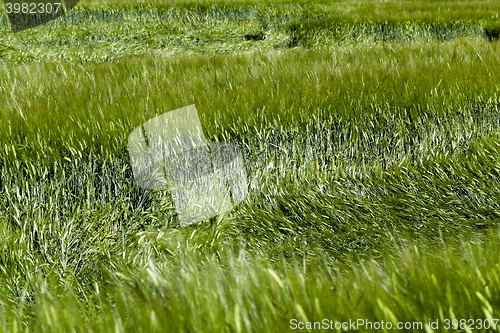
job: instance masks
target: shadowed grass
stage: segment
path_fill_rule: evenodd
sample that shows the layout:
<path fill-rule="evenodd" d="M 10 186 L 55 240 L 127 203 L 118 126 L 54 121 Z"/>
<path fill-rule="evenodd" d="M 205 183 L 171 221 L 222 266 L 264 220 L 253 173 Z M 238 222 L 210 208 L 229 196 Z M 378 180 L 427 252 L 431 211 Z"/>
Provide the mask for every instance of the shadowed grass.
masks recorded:
<path fill-rule="evenodd" d="M 444 22 L 444 32 L 479 29 L 466 38 L 461 32 L 436 44 L 425 38 L 404 41 L 381 37 L 388 31 L 405 31 L 437 21 L 413 20 L 396 3 L 364 2 L 362 8 L 401 9 L 401 21 L 365 21 L 344 17 L 342 29 L 356 28 L 363 39 L 340 46 L 331 39 L 333 6 L 355 6 L 353 2 L 309 3 L 307 12 L 299 5 L 223 5 L 203 4 L 104 6 L 89 2 L 60 22 L 16 36 L 5 34 L 0 42 L 0 174 L 0 325 L 4 331 L 268 331 L 288 331 L 293 318 L 302 321 L 365 319 L 373 321 L 431 321 L 457 318 L 498 318 L 498 224 L 500 216 L 500 112 L 499 44 L 486 41 L 480 28 L 485 14 L 472 15 L 461 5 L 472 26 L 455 21 Z M 211 141 L 232 141 L 242 148 L 250 185 L 249 197 L 231 213 L 181 229 L 168 192 L 139 189 L 134 183 L 126 144 L 129 133 L 146 120 L 188 104 L 196 104 L 206 136 Z M 194 52 L 172 56 L 159 47 L 146 45 L 163 33 L 174 36 L 201 28 L 214 40 Z M 299 16 L 312 14 L 303 29 L 300 46 L 289 49 L 289 29 Z M 284 33 L 276 50 L 268 38 L 274 33 Z M 67 48 L 75 47 L 67 58 L 77 63 L 58 59 Z M 423 1 L 405 5 L 426 8 L 436 3 Z M 237 47 L 224 49 L 226 38 L 237 40 Z M 264 30 L 264 40 L 244 37 Z M 239 42 L 251 45 L 252 52 L 242 52 Z M 486 1 L 474 3 L 481 8 L 495 5 Z M 389 24 L 389 29 L 377 30 L 378 24 Z M 109 51 L 119 44 L 123 53 Z M 143 27 L 156 21 L 149 31 Z"/>
<path fill-rule="evenodd" d="M 330 260 L 320 255 L 301 260 L 285 261 L 282 256 L 268 260 L 248 254 L 243 248 L 235 252 L 227 251 L 218 259 L 198 257 L 195 253 L 186 254 L 186 247 L 179 248 L 163 262 L 142 261 L 144 266 L 137 270 L 131 270 L 129 264 L 119 263 L 108 267 L 110 280 L 106 288 L 96 282 L 93 291 L 88 290 L 83 299 L 80 290 L 69 281 L 47 277 L 30 276 L 30 283 L 22 284 L 21 299 L 14 304 L 2 293 L 2 330 L 26 329 L 40 331 L 62 332 L 70 330 L 87 331 L 192 331 L 279 332 L 288 331 L 300 322 L 321 322 L 326 318 L 328 327 L 336 322 L 356 321 L 360 319 L 371 322 L 391 322 L 394 328 L 400 323 L 410 322 L 411 331 L 426 329 L 430 322 L 439 321 L 437 332 L 444 332 L 448 320 L 465 318 L 474 319 L 473 327 L 482 332 L 486 320 L 495 318 L 500 302 L 498 295 L 500 283 L 498 261 L 499 237 L 496 232 L 485 234 L 468 234 L 456 245 L 430 244 L 419 240 L 418 246 L 412 242 L 402 245 L 392 242 L 399 254 L 386 253 L 382 263 L 373 261 L 351 262 L 347 270 L 332 265 Z M 363 331 L 372 331 L 365 324 L 357 327 Z M 32 313 L 30 322 L 23 321 L 28 313 Z M 134 260 L 126 257 L 124 262 Z"/>

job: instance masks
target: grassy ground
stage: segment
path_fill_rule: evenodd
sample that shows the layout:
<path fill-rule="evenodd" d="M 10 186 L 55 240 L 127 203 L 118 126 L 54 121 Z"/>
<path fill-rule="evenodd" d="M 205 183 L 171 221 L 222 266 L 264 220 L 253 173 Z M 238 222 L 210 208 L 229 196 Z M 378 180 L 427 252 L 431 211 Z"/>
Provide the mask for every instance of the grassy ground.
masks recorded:
<path fill-rule="evenodd" d="M 326 47 L 347 46 L 360 43 L 369 44 L 384 42 L 430 42 L 451 40 L 460 37 L 484 35 L 486 39 L 497 31 L 488 27 L 499 23 L 500 2 L 494 1 L 437 2 L 433 1 L 392 2 L 380 1 L 349 1 L 331 2 L 309 1 L 246 2 L 166 1 L 153 2 L 133 1 L 123 3 L 94 1 L 84 2 L 63 18 L 51 22 L 47 27 L 25 31 L 14 35 L 9 34 L 10 28 L 6 15 L 0 16 L 0 57 L 19 62 L 30 62 L 45 59 L 85 62 L 112 61 L 126 57 L 147 54 L 163 55 L 168 54 L 185 54 L 190 52 L 214 54 L 253 51 L 285 50 L 298 46 L 319 46 Z"/>
<path fill-rule="evenodd" d="M 446 319 L 482 320 L 499 318 L 500 191 L 498 186 L 500 174 L 500 72 L 499 43 L 487 37 L 484 27 L 491 27 L 498 18 L 497 1 L 444 2 L 422 1 L 399 3 L 373 1 L 355 2 L 247 2 L 104 3 L 83 2 L 63 20 L 17 34 L 10 33 L 6 17 L 1 18 L 0 41 L 0 326 L 3 331 L 249 331 L 288 331 L 292 321 L 358 320 L 423 323 L 422 330 L 433 331 L 428 322 L 440 321 L 437 331 L 446 331 Z M 188 104 L 197 104 L 206 136 L 212 141 L 231 141 L 242 147 L 250 184 L 250 195 L 229 214 L 190 227 L 180 228 L 168 192 L 139 189 L 134 183 L 126 144 L 128 133 L 148 119 Z"/>

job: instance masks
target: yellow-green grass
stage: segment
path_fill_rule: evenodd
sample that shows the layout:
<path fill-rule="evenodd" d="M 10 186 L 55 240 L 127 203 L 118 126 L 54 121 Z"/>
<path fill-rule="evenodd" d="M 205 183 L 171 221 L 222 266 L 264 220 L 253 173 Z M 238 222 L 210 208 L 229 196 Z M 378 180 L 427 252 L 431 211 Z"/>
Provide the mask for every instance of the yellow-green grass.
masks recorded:
<path fill-rule="evenodd" d="M 13 34 L 6 14 L 0 14 L 0 58 L 18 62 L 35 62 L 46 59 L 85 62 L 101 62 L 116 61 L 120 58 L 148 54 L 220 53 L 224 54 L 256 51 L 285 50 L 298 46 L 327 46 L 331 47 L 361 43 L 398 42 L 402 43 L 447 41 L 463 37 L 474 37 L 490 39 L 489 32 L 499 21 L 500 4 L 496 1 L 448 2 L 422 1 L 400 2 L 370 1 L 358 2 L 240 2 L 120 2 L 102 3 L 83 1 L 67 15 L 40 27 Z"/>
<path fill-rule="evenodd" d="M 273 48 L 254 40 L 251 53 L 237 47 L 227 52 L 216 46 L 173 55 L 137 44 L 141 52 L 116 55 L 97 45 L 89 57 L 80 54 L 85 47 L 76 45 L 74 56 L 61 59 L 48 51 L 60 52 L 57 34 L 67 34 L 72 44 L 82 32 L 72 23 L 55 23 L 63 32 L 46 27 L 25 34 L 31 43 L 45 36 L 39 44 L 44 51 L 29 58 L 6 50 L 0 64 L 0 303 L 0 329 L 4 331 L 235 331 L 287 331 L 293 318 L 302 321 L 365 319 L 373 321 L 440 321 L 440 331 L 444 331 L 444 319 L 498 319 L 500 190 L 500 112 L 500 45 L 475 34 L 432 43 L 416 39 L 410 43 L 383 42 L 369 38 L 340 46 L 323 37 L 306 46 Z M 168 192 L 139 189 L 134 183 L 126 144 L 128 133 L 146 120 L 188 104 L 196 104 L 208 140 L 232 141 L 242 148 L 250 183 L 249 197 L 231 213 L 187 228 L 179 227 Z M 108 27 L 98 20 L 92 30 L 114 33 L 117 43 L 127 38 L 131 30 Z M 231 23 L 245 33 L 244 21 Z M 6 35 L 11 42 L 22 35 Z M 190 26 L 183 20 L 179 30 Z"/>

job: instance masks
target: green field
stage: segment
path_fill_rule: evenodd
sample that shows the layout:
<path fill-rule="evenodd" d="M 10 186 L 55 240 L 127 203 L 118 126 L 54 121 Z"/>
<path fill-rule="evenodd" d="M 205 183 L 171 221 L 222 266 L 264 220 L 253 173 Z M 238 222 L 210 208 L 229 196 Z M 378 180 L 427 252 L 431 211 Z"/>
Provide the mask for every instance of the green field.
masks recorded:
<path fill-rule="evenodd" d="M 0 332 L 295 332 L 293 323 L 359 320 L 418 325 L 393 331 L 419 332 L 463 332 L 500 331 L 500 268 L 500 43 L 500 1 L 457 1 L 224 1 L 88 1 L 83 1 L 66 16 L 42 26 L 13 34 L 2 6 L 0 20 Z M 180 227 L 169 191 L 141 189 L 135 184 L 126 142 L 131 131 L 151 118 L 192 103 L 197 105 L 205 134 L 210 141 L 231 141 L 242 149 L 249 181 L 249 196 L 230 213 L 187 227 Z M 385 330 L 359 326 L 358 332 Z M 437 329 L 428 323 L 439 321 Z"/>

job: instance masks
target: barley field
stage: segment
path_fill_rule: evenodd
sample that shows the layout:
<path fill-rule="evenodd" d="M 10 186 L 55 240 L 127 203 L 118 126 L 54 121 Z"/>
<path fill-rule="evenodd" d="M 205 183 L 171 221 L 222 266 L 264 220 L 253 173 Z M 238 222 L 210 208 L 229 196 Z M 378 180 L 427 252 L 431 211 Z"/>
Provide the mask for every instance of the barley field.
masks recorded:
<path fill-rule="evenodd" d="M 4 6 L 0 6 L 0 332 L 244 332 L 331 331 L 476 332 L 500 331 L 500 104 L 500 2 L 492 0 L 456 1 L 311 0 L 279 1 L 158 0 L 112 1 L 83 0 L 65 16 L 35 28 L 13 33 Z M 249 183 L 249 196 L 229 213 L 186 227 L 181 227 L 169 191 L 141 189 L 134 181 L 127 144 L 128 134 L 144 122 L 166 112 L 195 103 L 208 141 L 231 141 L 241 148 Z M 364 326 L 341 326 L 362 319 Z M 384 321 L 385 329 L 365 325 Z"/>

